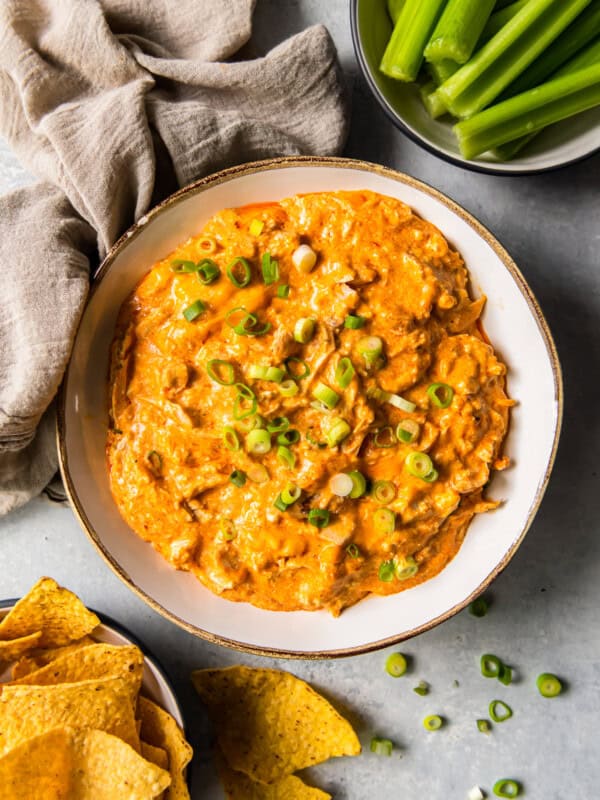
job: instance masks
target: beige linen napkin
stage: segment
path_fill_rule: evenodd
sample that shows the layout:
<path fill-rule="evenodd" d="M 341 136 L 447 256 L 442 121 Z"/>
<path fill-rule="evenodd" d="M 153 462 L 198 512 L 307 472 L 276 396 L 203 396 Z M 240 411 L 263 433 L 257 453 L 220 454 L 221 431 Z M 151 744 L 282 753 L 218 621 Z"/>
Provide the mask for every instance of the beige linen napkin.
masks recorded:
<path fill-rule="evenodd" d="M 121 233 L 162 197 L 198 177 L 236 163 L 278 155 L 307 153 L 330 154 L 340 151 L 346 136 L 345 109 L 335 49 L 326 29 L 318 25 L 290 39 L 259 60 L 229 60 L 250 37 L 254 0 L 1 0 L 0 5 L 0 129 L 26 167 L 38 175 L 40 182 L 0 198 L 0 513 L 6 513 L 39 492 L 56 470 L 52 401 L 61 379 L 88 290 L 89 272 Z"/>

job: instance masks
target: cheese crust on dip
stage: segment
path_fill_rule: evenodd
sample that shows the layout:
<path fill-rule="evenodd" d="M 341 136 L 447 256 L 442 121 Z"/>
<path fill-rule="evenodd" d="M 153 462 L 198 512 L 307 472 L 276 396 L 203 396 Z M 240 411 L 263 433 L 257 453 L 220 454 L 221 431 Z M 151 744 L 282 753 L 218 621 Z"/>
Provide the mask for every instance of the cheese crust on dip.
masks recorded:
<path fill-rule="evenodd" d="M 111 418 L 107 450 L 112 491 L 120 512 L 131 528 L 177 568 L 193 572 L 206 587 L 225 598 L 275 610 L 326 609 L 335 615 L 370 593 L 384 595 L 398 592 L 434 576 L 456 555 L 472 517 L 498 505 L 482 496 L 491 470 L 507 467 L 508 459 L 500 454 L 512 402 L 505 393 L 506 370 L 487 340 L 478 321 L 486 298 L 470 299 L 466 266 L 438 230 L 397 199 L 365 191 L 308 194 L 269 204 L 224 210 L 210 219 L 200 234 L 154 265 L 122 307 L 110 364 Z"/>

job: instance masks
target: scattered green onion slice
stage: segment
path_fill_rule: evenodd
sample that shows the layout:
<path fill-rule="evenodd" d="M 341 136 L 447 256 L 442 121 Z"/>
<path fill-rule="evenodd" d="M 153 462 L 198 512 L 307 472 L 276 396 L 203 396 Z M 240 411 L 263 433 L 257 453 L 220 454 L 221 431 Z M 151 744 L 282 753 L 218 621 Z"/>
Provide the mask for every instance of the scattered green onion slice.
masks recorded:
<path fill-rule="evenodd" d="M 237 532 L 233 520 L 229 519 L 222 519 L 219 524 L 219 529 L 225 541 L 231 541 L 236 538 Z"/>
<path fill-rule="evenodd" d="M 394 577 L 394 564 L 393 560 L 389 560 L 381 563 L 378 570 L 378 577 L 380 581 L 387 582 L 391 582 Z"/>
<path fill-rule="evenodd" d="M 320 449 L 327 447 L 327 443 L 316 440 L 312 435 L 309 428 L 309 430 L 306 434 L 306 438 L 309 443 L 314 446 Z"/>
<path fill-rule="evenodd" d="M 490 654 L 483 654 L 480 659 L 481 674 L 487 678 L 498 678 L 501 672 L 503 666 L 502 662 L 497 656 Z"/>
<path fill-rule="evenodd" d="M 424 681 L 420 681 L 418 685 L 413 688 L 413 692 L 420 696 L 424 696 L 428 695 L 429 691 L 429 684 Z"/>
<path fill-rule="evenodd" d="M 482 618 L 487 614 L 488 610 L 488 603 L 484 597 L 480 597 L 472 601 L 468 608 L 470 614 L 478 618 Z"/>
<path fill-rule="evenodd" d="M 247 385 L 240 383 L 236 383 L 235 386 L 239 391 L 234 402 L 233 416 L 236 421 L 252 416 L 256 413 L 258 405 L 257 399 L 253 391 Z"/>
<path fill-rule="evenodd" d="M 155 450 L 151 450 L 146 454 L 145 459 L 148 467 L 155 477 L 157 477 L 161 474 L 162 470 L 162 456 Z"/>
<path fill-rule="evenodd" d="M 192 322 L 204 313 L 206 309 L 206 307 L 202 300 L 197 300 L 193 303 L 183 311 L 183 316 L 188 322 Z"/>
<path fill-rule="evenodd" d="M 171 271 L 178 274 L 192 273 L 197 271 L 197 267 L 196 263 L 190 260 L 174 259 L 176 260 L 171 261 Z"/>
<path fill-rule="evenodd" d="M 491 723 L 486 719 L 477 719 L 477 727 L 479 731 L 486 734 L 490 733 L 491 729 Z"/>
<path fill-rule="evenodd" d="M 329 387 L 323 383 L 319 382 L 312 391 L 312 396 L 329 409 L 333 409 L 338 404 L 340 397 L 338 394 Z"/>
<path fill-rule="evenodd" d="M 226 270 L 227 277 L 236 288 L 243 288 L 249 284 L 251 279 L 251 268 L 248 260 L 240 256 L 235 258 L 229 265 Z"/>
<path fill-rule="evenodd" d="M 512 717 L 513 713 L 511 708 L 507 704 L 500 700 L 492 700 L 489 706 L 489 715 L 494 722 L 502 722 Z"/>
<path fill-rule="evenodd" d="M 343 389 L 347 388 L 355 374 L 355 371 L 351 361 L 348 357 L 343 357 L 339 362 L 336 368 L 334 379 L 338 386 Z"/>
<path fill-rule="evenodd" d="M 326 509 L 311 509 L 308 514 L 308 520 L 309 524 L 321 529 L 327 527 L 330 522 L 330 512 Z"/>
<path fill-rule="evenodd" d="M 357 499 L 365 494 L 367 487 L 367 482 L 365 476 L 360 471 L 354 470 L 348 473 L 348 475 L 352 480 L 353 486 L 349 496 L 352 499 Z"/>
<path fill-rule="evenodd" d="M 427 392 L 428 395 L 434 405 L 439 408 L 446 408 L 451 405 L 454 394 L 454 390 L 448 384 L 442 383 L 433 383 L 428 387 Z"/>
<path fill-rule="evenodd" d="M 263 455 L 269 452 L 271 448 L 271 439 L 269 433 L 262 429 L 255 429 L 250 431 L 246 438 L 246 445 L 248 452 L 258 455 Z"/>
<path fill-rule="evenodd" d="M 281 493 L 281 498 L 286 505 L 291 505 L 297 501 L 300 497 L 302 491 L 300 487 L 289 482 Z"/>
<path fill-rule="evenodd" d="M 537 687 L 541 695 L 546 698 L 554 698 L 562 692 L 562 684 L 558 677 L 549 673 L 541 673 L 536 680 Z"/>
<path fill-rule="evenodd" d="M 494 794 L 498 797 L 505 798 L 515 798 L 519 796 L 521 792 L 521 788 L 518 782 L 511 779 L 500 779 L 494 784 L 493 789 Z"/>
<path fill-rule="evenodd" d="M 334 447 L 341 443 L 345 439 L 351 434 L 351 428 L 347 421 L 341 418 L 335 417 L 331 422 L 325 434 L 326 441 L 329 447 Z"/>
<path fill-rule="evenodd" d="M 220 270 L 217 264 L 211 259 L 206 258 L 198 263 L 196 271 L 200 282 L 204 285 L 208 285 L 214 282 L 220 275 Z"/>
<path fill-rule="evenodd" d="M 408 454 L 405 460 L 405 464 L 410 474 L 415 477 L 425 479 L 433 470 L 433 464 L 431 458 L 425 453 L 415 451 Z"/>
<path fill-rule="evenodd" d="M 367 368 L 369 369 L 382 363 L 383 355 L 383 342 L 380 337 L 373 336 L 361 338 L 357 344 L 357 348 L 359 355 L 363 357 Z"/>
<path fill-rule="evenodd" d="M 247 433 L 257 428 L 265 428 L 265 421 L 263 417 L 257 413 L 240 421 L 238 426 L 242 432 Z"/>
<path fill-rule="evenodd" d="M 407 580 L 417 574 L 419 568 L 417 563 L 412 556 L 410 556 L 403 558 L 399 558 L 395 560 L 395 575 L 398 581 Z"/>
<path fill-rule="evenodd" d="M 358 315 L 347 315 L 344 321 L 344 327 L 352 330 L 360 329 L 365 326 L 367 320 L 365 317 Z"/>
<path fill-rule="evenodd" d="M 267 375 L 268 367 L 264 365 L 251 364 L 248 368 L 248 377 L 252 380 L 265 380 Z"/>
<path fill-rule="evenodd" d="M 278 459 L 286 465 L 290 470 L 295 468 L 296 460 L 296 455 L 288 447 L 284 446 L 279 446 L 277 450 L 277 455 Z"/>
<path fill-rule="evenodd" d="M 392 426 L 385 426 L 376 430 L 373 440 L 373 445 L 378 448 L 391 448 L 396 444 L 396 440 Z"/>
<path fill-rule="evenodd" d="M 406 444 L 409 444 L 416 440 L 420 433 L 420 425 L 413 420 L 407 419 L 399 423 L 396 429 L 396 436 L 399 441 Z"/>
<path fill-rule="evenodd" d="M 436 731 L 440 729 L 443 724 L 443 720 L 441 716 L 437 715 L 430 715 L 423 720 L 423 725 L 427 731 Z"/>
<path fill-rule="evenodd" d="M 370 746 L 370 750 L 377 755 L 391 756 L 393 749 L 393 744 L 391 740 L 384 738 L 375 737 L 371 739 Z"/>
<path fill-rule="evenodd" d="M 231 474 L 229 478 L 230 482 L 234 484 L 235 486 L 239 488 L 243 487 L 246 482 L 247 477 L 245 472 L 235 469 Z"/>
<path fill-rule="evenodd" d="M 394 512 L 386 508 L 378 508 L 373 515 L 373 522 L 376 532 L 383 534 L 389 534 L 394 533 L 396 521 L 396 516 Z"/>
<path fill-rule="evenodd" d="M 269 473 L 265 466 L 261 464 L 256 463 L 249 466 L 247 470 L 247 477 L 253 482 L 258 484 L 262 484 L 267 482 L 270 478 Z"/>
<path fill-rule="evenodd" d="M 423 478 L 423 480 L 429 483 L 435 482 L 438 479 L 439 475 L 438 471 L 434 468 L 428 472 Z"/>
<path fill-rule="evenodd" d="M 240 449 L 240 443 L 238 435 L 234 428 L 230 426 L 225 426 L 223 430 L 222 436 L 223 442 L 226 448 L 231 451 L 236 451 Z"/>
<path fill-rule="evenodd" d="M 354 485 L 352 478 L 347 473 L 337 473 L 330 478 L 329 487 L 333 494 L 339 497 L 346 497 L 350 495 L 353 489 Z"/>
<path fill-rule="evenodd" d="M 304 273 L 309 273 L 315 266 L 317 259 L 317 254 L 311 247 L 305 244 L 302 244 L 296 249 L 292 255 L 292 261 L 295 267 Z"/>
<path fill-rule="evenodd" d="M 264 335 L 272 328 L 271 323 L 267 322 L 260 328 L 256 327 L 258 324 L 258 318 L 254 314 L 247 312 L 245 307 L 241 306 L 230 310 L 225 316 L 225 321 L 234 331 L 238 335 L 251 337 Z M 237 323 L 231 320 L 238 312 L 243 312 Z"/>
<path fill-rule="evenodd" d="M 274 506 L 280 511 L 286 511 L 288 507 L 288 506 L 283 500 L 281 494 L 278 494 L 274 502 Z"/>
<path fill-rule="evenodd" d="M 266 429 L 270 433 L 277 433 L 285 431 L 289 428 L 290 423 L 288 417 L 282 416 L 284 417 L 275 417 L 267 423 Z"/>
<path fill-rule="evenodd" d="M 234 366 L 228 361 L 217 359 L 212 359 L 207 362 L 207 372 L 210 378 L 217 383 L 224 386 L 231 386 L 235 381 L 235 373 Z"/>
<path fill-rule="evenodd" d="M 411 401 L 407 400 L 399 395 L 391 393 L 388 393 L 388 398 L 387 396 L 386 402 L 398 409 L 408 413 L 412 413 L 416 408 L 416 404 Z"/>
<path fill-rule="evenodd" d="M 512 674 L 513 676 L 512 668 L 502 663 L 502 667 L 498 679 L 502 684 L 507 686 L 512 683 Z"/>
<path fill-rule="evenodd" d="M 300 390 L 296 382 L 292 379 L 287 379 L 282 381 L 279 385 L 279 390 L 280 394 L 284 397 L 290 397 L 294 396 L 299 393 Z"/>
<path fill-rule="evenodd" d="M 249 227 L 249 231 L 251 235 L 257 237 L 262 233 L 264 226 L 264 222 L 256 218 L 251 220 Z"/>
<path fill-rule="evenodd" d="M 271 366 L 267 368 L 266 376 L 266 380 L 278 383 L 281 383 L 286 373 L 284 369 L 279 367 Z"/>
<path fill-rule="evenodd" d="M 295 429 L 290 429 L 277 434 L 277 442 L 279 445 L 288 446 L 297 443 L 300 439 L 300 433 Z"/>
<path fill-rule="evenodd" d="M 355 559 L 360 558 L 361 554 L 359 548 L 355 543 L 350 543 L 345 547 L 346 552 L 350 557 Z"/>
<path fill-rule="evenodd" d="M 288 299 L 290 291 L 290 286 L 286 284 L 282 284 L 277 287 L 277 297 L 284 299 Z"/>
<path fill-rule="evenodd" d="M 263 254 L 261 266 L 262 266 L 262 274 L 265 285 L 270 285 L 277 281 L 279 277 L 278 261 L 272 258 L 269 252 Z"/>
<path fill-rule="evenodd" d="M 395 678 L 403 676 L 406 672 L 408 667 L 408 663 L 406 657 L 400 653 L 391 653 L 386 660 L 385 667 L 386 672 L 391 676 Z"/>
<path fill-rule="evenodd" d="M 312 318 L 301 318 L 295 322 L 293 334 L 294 340 L 300 343 L 305 344 L 311 341 L 315 333 L 316 321 Z"/>
<path fill-rule="evenodd" d="M 393 482 L 385 480 L 375 481 L 372 491 L 372 494 L 376 502 L 386 505 L 392 502 L 396 496 L 396 488 Z"/>
<path fill-rule="evenodd" d="M 284 362 L 290 374 L 294 380 L 302 380 L 310 375 L 310 369 L 306 361 L 296 357 L 288 357 Z M 298 364 L 303 367 L 303 371 L 301 373 L 295 371 L 295 366 L 293 369 L 292 366 L 292 365 Z"/>

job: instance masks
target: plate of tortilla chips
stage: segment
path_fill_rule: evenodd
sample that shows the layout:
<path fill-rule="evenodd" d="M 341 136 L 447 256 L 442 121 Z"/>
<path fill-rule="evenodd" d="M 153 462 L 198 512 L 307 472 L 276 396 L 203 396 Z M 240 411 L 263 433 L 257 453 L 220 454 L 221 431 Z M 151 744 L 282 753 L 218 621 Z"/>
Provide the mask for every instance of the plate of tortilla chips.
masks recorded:
<path fill-rule="evenodd" d="M 21 601 L 0 603 L 0 703 L 0 783 L 3 800 L 114 800 L 189 800 L 185 771 L 193 753 L 184 735 L 182 715 L 170 685 L 156 663 L 123 631 L 110 621 L 103 621 L 73 594 L 50 578 L 42 578 Z"/>

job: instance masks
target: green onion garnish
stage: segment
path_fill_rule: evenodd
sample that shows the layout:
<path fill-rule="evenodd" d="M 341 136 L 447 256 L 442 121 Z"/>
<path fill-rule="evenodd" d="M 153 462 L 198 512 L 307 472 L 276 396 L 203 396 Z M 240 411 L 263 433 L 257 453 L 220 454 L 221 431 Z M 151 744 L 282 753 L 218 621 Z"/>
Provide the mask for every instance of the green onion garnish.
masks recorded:
<path fill-rule="evenodd" d="M 477 719 L 477 727 L 479 731 L 486 734 L 490 733 L 491 729 L 491 723 L 486 719 Z"/>
<path fill-rule="evenodd" d="M 284 446 L 279 446 L 277 449 L 277 455 L 278 459 L 284 463 L 290 470 L 294 469 L 296 461 L 296 456 L 288 447 Z"/>
<path fill-rule="evenodd" d="M 251 279 L 251 268 L 248 260 L 240 256 L 235 258 L 229 265 L 226 270 L 227 277 L 236 288 L 242 288 L 248 285 Z"/>
<path fill-rule="evenodd" d="M 284 362 L 290 374 L 294 380 L 302 380 L 310 375 L 310 369 L 306 361 L 296 357 L 288 357 Z M 301 365 L 303 368 L 302 372 L 297 372 L 295 368 L 291 366 L 296 364 Z"/>
<path fill-rule="evenodd" d="M 231 474 L 229 478 L 230 482 L 239 488 L 243 487 L 246 482 L 247 477 L 245 472 L 235 469 Z"/>
<path fill-rule="evenodd" d="M 183 315 L 185 319 L 189 322 L 193 321 L 203 314 L 206 309 L 205 304 L 201 300 L 197 300 L 193 303 L 183 311 Z"/>
<path fill-rule="evenodd" d="M 426 480 L 435 472 L 431 458 L 425 453 L 414 451 L 407 455 L 405 462 L 408 472 L 413 476 L 421 479 Z"/>
<path fill-rule="evenodd" d="M 229 519 L 222 519 L 219 523 L 219 530 L 225 541 L 231 541 L 236 538 L 237 532 L 233 520 Z"/>
<path fill-rule="evenodd" d="M 400 442 L 407 444 L 414 442 L 420 434 L 420 425 L 413 420 L 407 419 L 399 423 L 396 429 L 396 436 Z"/>
<path fill-rule="evenodd" d="M 255 429 L 250 431 L 246 438 L 246 447 L 249 452 L 258 455 L 263 455 L 269 452 L 271 448 L 271 439 L 269 433 L 262 429 Z"/>
<path fill-rule="evenodd" d="M 396 516 L 394 512 L 386 508 L 378 508 L 373 515 L 373 522 L 376 532 L 383 534 L 389 534 L 394 533 L 396 521 Z"/>
<path fill-rule="evenodd" d="M 343 389 L 347 388 L 355 374 L 355 371 L 351 361 L 348 357 L 343 357 L 339 362 L 336 368 L 334 379 L 338 386 Z"/>
<path fill-rule="evenodd" d="M 423 725 L 426 730 L 431 731 L 436 731 L 440 729 L 443 725 L 443 720 L 441 716 L 437 715 L 430 715 L 423 720 Z"/>
<path fill-rule="evenodd" d="M 249 226 L 249 231 L 251 235 L 256 237 L 260 235 L 264 228 L 264 221 L 257 219 L 252 219 Z"/>
<path fill-rule="evenodd" d="M 206 258 L 198 263 L 196 271 L 200 282 L 204 285 L 208 285 L 214 282 L 220 275 L 220 270 L 217 264 L 211 259 Z"/>
<path fill-rule="evenodd" d="M 267 422 L 266 430 L 270 433 L 277 433 L 285 431 L 289 428 L 290 423 L 288 417 L 282 416 L 284 417 L 276 417 L 271 420 Z"/>
<path fill-rule="evenodd" d="M 274 382 L 281 383 L 285 375 L 285 370 L 279 367 L 271 366 L 267 368 L 265 380 Z"/>
<path fill-rule="evenodd" d="M 299 393 L 300 390 L 296 382 L 292 379 L 286 379 L 279 384 L 279 390 L 280 394 L 284 397 L 290 397 L 294 396 Z"/>
<path fill-rule="evenodd" d="M 413 688 L 413 692 L 420 696 L 424 696 L 428 695 L 429 691 L 429 684 L 424 681 L 420 681 L 418 685 Z"/>
<path fill-rule="evenodd" d="M 339 395 L 329 387 L 323 383 L 319 382 L 312 391 L 312 396 L 321 403 L 328 409 L 333 409 L 338 403 L 340 399 Z"/>
<path fill-rule="evenodd" d="M 488 604 L 485 598 L 479 597 L 470 604 L 468 608 L 470 614 L 478 618 L 484 617 L 488 611 Z"/>
<path fill-rule="evenodd" d="M 355 559 L 361 556 L 360 550 L 355 543 L 349 543 L 345 549 L 348 556 Z"/>
<path fill-rule="evenodd" d="M 270 476 L 268 471 L 264 465 L 258 463 L 250 464 L 247 470 L 247 477 L 253 482 L 259 484 L 265 483 L 269 480 Z"/>
<path fill-rule="evenodd" d="M 242 383 L 236 383 L 235 386 L 239 391 L 234 402 L 233 416 L 236 421 L 241 420 L 247 417 L 252 416 L 256 413 L 258 405 L 257 399 L 254 393 L 249 387 Z"/>
<path fill-rule="evenodd" d="M 297 501 L 300 497 L 302 492 L 301 488 L 296 485 L 292 483 L 288 483 L 284 489 L 281 493 L 281 498 L 284 503 L 289 506 Z"/>
<path fill-rule="evenodd" d="M 256 327 L 258 324 L 258 319 L 255 314 L 250 313 L 242 306 L 230 310 L 225 316 L 225 320 L 228 326 L 232 328 L 237 335 L 252 337 L 256 336 L 260 336 L 268 332 L 272 327 L 270 322 L 265 323 L 261 328 Z M 243 312 L 242 316 L 237 322 L 233 322 L 232 317 L 238 312 Z"/>
<path fill-rule="evenodd" d="M 296 249 L 292 255 L 292 262 L 297 269 L 304 273 L 309 273 L 315 266 L 317 259 L 317 254 L 311 247 L 305 244 L 302 244 Z"/>
<path fill-rule="evenodd" d="M 217 359 L 210 359 L 207 364 L 207 372 L 210 378 L 217 383 L 224 386 L 231 386 L 235 381 L 235 373 L 234 366 L 228 361 Z"/>
<path fill-rule="evenodd" d="M 311 429 L 310 428 L 306 434 L 306 438 L 309 443 L 315 447 L 320 448 L 318 449 L 323 449 L 327 447 L 327 443 L 319 441 L 314 438 L 311 433 Z"/>
<path fill-rule="evenodd" d="M 223 427 L 222 437 L 223 443 L 228 450 L 232 451 L 236 451 L 240 449 L 240 442 L 237 433 L 234 428 L 230 426 Z"/>
<path fill-rule="evenodd" d="M 507 704 L 500 700 L 492 700 L 489 706 L 489 715 L 494 722 L 502 722 L 512 717 L 513 713 L 511 708 Z"/>
<path fill-rule="evenodd" d="M 550 698 L 555 697 L 562 692 L 562 684 L 558 677 L 549 673 L 544 673 L 539 675 L 536 681 L 537 688 L 542 696 L 546 698 Z"/>
<path fill-rule="evenodd" d="M 253 415 L 240 420 L 238 426 L 242 432 L 247 433 L 257 428 L 264 428 L 266 423 L 262 416 L 258 414 Z"/>
<path fill-rule="evenodd" d="M 329 481 L 329 490 L 335 495 L 339 497 L 348 497 L 352 491 L 354 485 L 351 477 L 345 473 L 338 473 L 333 475 Z"/>
<path fill-rule="evenodd" d="M 263 254 L 262 259 L 262 274 L 265 285 L 270 285 L 277 281 L 279 277 L 278 261 L 272 258 L 268 252 Z"/>
<path fill-rule="evenodd" d="M 487 678 L 498 678 L 502 669 L 502 661 L 497 656 L 490 654 L 483 654 L 480 659 L 481 674 Z"/>
<path fill-rule="evenodd" d="M 502 684 L 507 686 L 512 683 L 512 668 L 502 663 L 502 667 L 498 679 Z"/>
<path fill-rule="evenodd" d="M 378 570 L 378 577 L 380 581 L 387 582 L 391 582 L 394 577 L 394 564 L 393 560 L 389 560 L 381 563 Z"/>
<path fill-rule="evenodd" d="M 146 454 L 145 459 L 147 465 L 150 470 L 155 477 L 159 477 L 162 471 L 162 456 L 155 450 L 151 450 Z"/>
<path fill-rule="evenodd" d="M 367 321 L 365 317 L 358 315 L 347 315 L 344 321 L 344 327 L 349 329 L 353 329 L 355 330 L 364 327 Z"/>
<path fill-rule="evenodd" d="M 384 738 L 375 737 L 371 739 L 370 746 L 370 750 L 377 755 L 391 756 L 393 749 L 393 744 L 391 740 Z"/>
<path fill-rule="evenodd" d="M 494 794 L 498 797 L 505 798 L 515 798 L 519 796 L 521 792 L 520 784 L 516 781 L 511 779 L 500 779 L 494 784 L 493 789 Z"/>
<path fill-rule="evenodd" d="M 335 417 L 331 421 L 328 428 L 325 432 L 325 438 L 329 447 L 334 447 L 341 443 L 351 432 L 351 428 L 347 421 L 339 417 Z"/>
<path fill-rule="evenodd" d="M 395 578 L 400 581 L 409 579 L 410 578 L 417 574 L 419 568 L 417 563 L 412 556 L 410 556 L 403 558 L 399 558 L 395 560 Z"/>
<path fill-rule="evenodd" d="M 358 354 L 364 358 L 367 369 L 383 365 L 383 341 L 378 337 L 372 336 L 362 338 L 358 341 L 357 346 Z"/>
<path fill-rule="evenodd" d="M 285 512 L 283 511 L 287 511 L 288 506 L 283 500 L 281 494 L 278 494 L 274 502 L 274 506 L 280 511 Z"/>
<path fill-rule="evenodd" d="M 451 405 L 454 394 L 454 390 L 448 384 L 442 383 L 433 383 L 427 388 L 427 393 L 432 402 L 436 407 L 444 409 Z"/>
<path fill-rule="evenodd" d="M 308 513 L 308 523 L 320 529 L 327 527 L 330 522 L 330 512 L 326 509 L 311 509 Z"/>
<path fill-rule="evenodd" d="M 386 505 L 392 502 L 396 496 L 396 488 L 393 482 L 380 480 L 375 482 L 372 490 L 372 494 L 376 502 Z"/>
<path fill-rule="evenodd" d="M 266 378 L 268 367 L 265 365 L 259 365 L 251 364 L 248 369 L 248 377 L 253 380 L 265 380 Z"/>
<path fill-rule="evenodd" d="M 385 426 L 376 430 L 373 440 L 373 445 L 378 448 L 391 448 L 396 444 L 396 440 L 392 426 Z"/>
<path fill-rule="evenodd" d="M 393 677 L 397 678 L 402 676 L 407 672 L 408 664 L 406 657 L 400 653 L 393 653 L 386 658 L 385 669 L 388 674 Z"/>
<path fill-rule="evenodd" d="M 277 435 L 277 442 L 279 445 L 288 446 L 297 443 L 300 439 L 300 434 L 298 430 L 294 429 L 289 429 L 283 432 L 282 432 Z"/>
<path fill-rule="evenodd" d="M 300 318 L 295 324 L 293 334 L 295 341 L 304 344 L 310 342 L 314 335 L 315 331 L 316 323 L 313 318 Z"/>
<path fill-rule="evenodd" d="M 352 499 L 358 499 L 366 493 L 367 483 L 365 476 L 359 471 L 354 470 L 348 473 L 348 476 L 352 479 L 353 487 L 349 497 Z"/>
<path fill-rule="evenodd" d="M 290 286 L 286 284 L 282 284 L 277 287 L 277 291 L 276 293 L 278 298 L 285 299 L 289 297 L 290 290 Z"/>
<path fill-rule="evenodd" d="M 197 271 L 197 266 L 195 262 L 188 260 L 177 259 L 172 261 L 170 267 L 172 272 L 179 274 L 192 273 Z"/>

